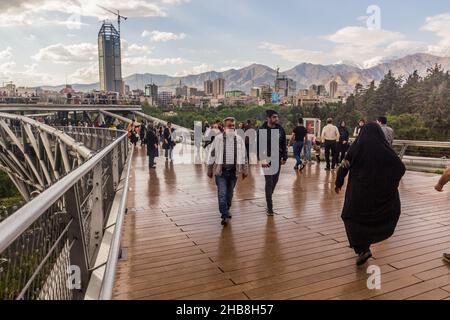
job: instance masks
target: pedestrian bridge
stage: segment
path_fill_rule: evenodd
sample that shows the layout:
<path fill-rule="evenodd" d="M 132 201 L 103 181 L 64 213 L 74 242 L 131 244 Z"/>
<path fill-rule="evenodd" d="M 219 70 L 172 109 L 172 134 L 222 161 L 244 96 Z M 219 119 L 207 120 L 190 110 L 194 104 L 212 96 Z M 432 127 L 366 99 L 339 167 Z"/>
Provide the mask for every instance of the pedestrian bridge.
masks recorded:
<path fill-rule="evenodd" d="M 214 182 L 206 176 L 206 167 L 165 162 L 164 158 L 158 158 L 157 169 L 149 172 L 145 150 L 137 148 L 132 159 L 132 171 L 129 184 L 128 209 L 123 228 L 123 246 L 127 250 L 126 258 L 118 262 L 113 299 L 450 299 L 450 266 L 442 260 L 442 253 L 450 248 L 450 193 L 436 193 L 433 188 L 439 176 L 408 171 L 401 183 L 400 189 L 403 211 L 397 230 L 391 239 L 373 246 L 374 257 L 366 267 L 356 268 L 354 251 L 349 249 L 344 227 L 340 217 L 344 195 L 334 193 L 335 172 L 326 172 L 321 165 L 308 165 L 302 173 L 295 173 L 292 169 L 294 162 L 291 158 L 282 170 L 279 183 L 273 197 L 277 215 L 268 218 L 265 213 L 264 180 L 257 168 L 253 168 L 248 179 L 238 182 L 232 209 L 233 219 L 226 228 L 221 227 L 217 204 L 217 192 Z M 370 264 L 381 268 L 381 290 L 367 289 L 367 269 Z"/>
<path fill-rule="evenodd" d="M 365 267 L 356 268 L 354 252 L 349 248 L 340 214 L 344 196 L 334 194 L 335 172 L 325 172 L 320 165 L 307 166 L 302 173 L 294 173 L 292 159 L 283 167 L 274 200 L 277 215 L 268 218 L 265 213 L 264 179 L 254 166 L 248 179 L 238 182 L 231 212 L 233 216 L 231 223 L 224 229 L 220 224 L 215 183 L 206 176 L 206 168 L 202 165 L 189 164 L 184 157 L 190 157 L 190 149 L 181 156 L 177 145 L 174 164 L 158 157 L 156 170 L 149 171 L 145 148 L 130 146 L 124 131 L 108 129 L 44 126 L 30 117 L 0 113 L 0 168 L 8 173 L 28 203 L 0 223 L 0 299 L 450 299 L 450 266 L 441 260 L 443 251 L 450 249 L 450 192 L 438 193 L 433 190 L 438 175 L 408 171 L 400 186 L 403 211 L 396 233 L 388 240 L 373 247 L 374 258 Z M 137 116 L 148 120 L 161 121 L 141 113 L 139 108 L 104 109 L 100 106 L 81 106 L 78 112 L 89 112 L 94 117 L 111 117 L 123 122 Z M 370 290 L 367 285 L 369 265 L 376 266 L 381 272 L 381 288 Z M 430 142 L 398 141 L 402 155 L 409 145 L 426 145 Z M 39 112 L 57 110 L 41 105 Z M 440 143 L 433 147 L 448 148 L 449 143 Z M 429 163 L 426 158 L 407 160 Z M 19 105 L 9 112 L 21 111 Z M 61 105 L 61 112 L 70 112 Z M 446 161 L 436 158 L 432 163 Z"/>

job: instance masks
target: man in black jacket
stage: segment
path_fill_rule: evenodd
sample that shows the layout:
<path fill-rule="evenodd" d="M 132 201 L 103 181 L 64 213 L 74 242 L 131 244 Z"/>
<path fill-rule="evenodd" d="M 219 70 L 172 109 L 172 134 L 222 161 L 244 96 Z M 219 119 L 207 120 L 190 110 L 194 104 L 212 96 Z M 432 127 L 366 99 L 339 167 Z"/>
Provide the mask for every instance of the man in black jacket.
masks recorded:
<path fill-rule="evenodd" d="M 285 131 L 279 123 L 279 114 L 274 110 L 267 110 L 266 115 L 267 121 L 258 129 L 258 141 L 257 145 L 258 149 L 258 157 L 261 161 L 262 166 L 265 176 L 265 192 L 267 207 L 267 216 L 274 216 L 272 196 L 279 179 L 281 165 L 284 165 L 288 159 L 286 135 Z M 260 145 L 260 141 L 264 135 L 267 135 L 267 145 Z M 272 142 L 272 136 L 275 138 L 278 134 L 278 144 L 276 141 Z M 275 145 L 277 150 L 272 150 L 272 145 Z"/>

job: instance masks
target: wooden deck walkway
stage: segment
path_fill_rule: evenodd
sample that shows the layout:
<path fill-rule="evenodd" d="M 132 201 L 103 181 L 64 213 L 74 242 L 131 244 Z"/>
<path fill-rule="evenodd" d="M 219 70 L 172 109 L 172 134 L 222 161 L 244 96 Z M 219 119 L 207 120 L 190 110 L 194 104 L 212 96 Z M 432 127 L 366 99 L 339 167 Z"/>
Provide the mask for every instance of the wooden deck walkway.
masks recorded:
<path fill-rule="evenodd" d="M 438 193 L 433 190 L 437 175 L 408 172 L 401 183 L 401 193 L 403 213 L 396 232 L 392 238 L 373 247 L 374 258 L 369 262 L 382 268 L 381 290 L 369 290 L 366 285 L 367 278 L 366 267 L 355 267 L 355 255 L 348 245 L 340 215 L 344 194 L 336 195 L 333 190 L 335 174 L 324 172 L 323 166 L 311 165 L 301 174 L 294 173 L 292 159 L 283 169 L 274 198 L 277 215 L 269 218 L 265 215 L 264 180 L 256 168 L 247 180 L 238 182 L 232 210 L 233 219 L 225 229 L 220 224 L 215 183 L 206 177 L 206 169 L 202 166 L 165 163 L 164 158 L 158 158 L 158 169 L 149 173 L 144 149 L 135 151 L 133 173 L 130 183 L 129 212 L 125 221 L 123 239 L 128 257 L 119 263 L 114 295 L 116 299 L 450 299 L 450 266 L 442 260 L 442 252 L 450 250 L 450 192 Z"/>

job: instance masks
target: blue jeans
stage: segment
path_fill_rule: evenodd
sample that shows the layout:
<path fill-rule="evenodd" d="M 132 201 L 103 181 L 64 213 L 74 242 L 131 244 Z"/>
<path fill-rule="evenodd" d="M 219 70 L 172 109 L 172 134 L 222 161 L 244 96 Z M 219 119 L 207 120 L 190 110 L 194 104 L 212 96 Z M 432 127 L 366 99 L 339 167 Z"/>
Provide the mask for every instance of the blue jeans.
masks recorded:
<path fill-rule="evenodd" d="M 237 181 L 236 172 L 235 170 L 229 170 L 223 169 L 221 177 L 216 175 L 215 180 L 218 190 L 218 195 L 219 209 L 222 218 L 229 218 L 229 210 L 231 206 L 234 190 Z"/>
<path fill-rule="evenodd" d="M 295 141 L 294 145 L 293 146 L 293 150 L 296 161 L 296 165 L 295 166 L 297 167 L 302 163 L 301 158 L 301 154 L 303 149 L 304 143 L 303 141 Z"/>
<path fill-rule="evenodd" d="M 305 159 L 308 161 L 312 161 L 312 141 L 308 140 L 307 140 L 305 144 L 305 151 L 304 149 Z"/>

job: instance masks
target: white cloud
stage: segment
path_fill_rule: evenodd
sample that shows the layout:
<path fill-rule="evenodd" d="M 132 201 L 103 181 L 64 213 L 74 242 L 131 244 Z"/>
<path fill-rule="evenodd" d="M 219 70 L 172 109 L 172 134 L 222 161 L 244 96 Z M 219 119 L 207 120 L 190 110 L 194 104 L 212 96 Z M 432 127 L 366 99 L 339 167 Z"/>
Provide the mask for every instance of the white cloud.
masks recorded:
<path fill-rule="evenodd" d="M 0 64 L 0 74 L 8 74 L 12 72 L 16 67 L 16 63 L 11 61 L 10 61 Z"/>
<path fill-rule="evenodd" d="M 388 44 L 394 41 L 401 40 L 405 38 L 403 34 L 396 32 L 389 31 L 381 29 L 370 29 L 362 27 L 354 27 L 350 26 L 341 29 L 331 35 L 325 36 L 324 38 L 330 41 L 338 44 L 355 46 L 362 47 L 374 47 L 383 45 Z"/>
<path fill-rule="evenodd" d="M 24 26 L 61 25 L 66 24 L 69 28 L 78 27 L 84 25 L 81 17 L 97 17 L 100 19 L 113 18 L 112 14 L 99 7 L 99 5 L 108 9 L 120 10 L 122 15 L 130 17 L 144 17 L 167 16 L 167 8 L 171 6 L 178 5 L 190 1 L 182 0 L 130 0 L 112 3 L 110 0 L 11 0 L 0 2 L 0 26 Z M 59 19 L 49 18 L 50 13 L 66 14 L 66 17 Z"/>
<path fill-rule="evenodd" d="M 78 62 L 90 62 L 97 61 L 98 57 L 98 45 L 95 43 L 82 43 L 69 45 L 65 45 L 60 43 L 41 48 L 32 58 L 36 61 L 41 62 L 46 61 L 58 64 L 68 64 Z M 138 55 L 143 56 L 150 54 L 152 52 L 151 48 L 144 45 L 143 46 L 136 44 L 129 44 L 124 38 L 122 41 L 122 53 L 123 57 L 134 56 Z"/>
<path fill-rule="evenodd" d="M 439 42 L 436 44 L 429 45 L 428 50 L 429 53 L 444 56 L 450 55 L 450 13 L 445 13 L 437 15 L 431 17 L 427 17 L 425 24 L 421 28 L 422 31 L 426 31 L 434 33 L 440 38 Z"/>
<path fill-rule="evenodd" d="M 132 57 L 124 58 L 123 61 L 123 66 L 129 68 L 137 66 L 143 67 L 148 66 L 153 67 L 157 66 L 174 65 L 180 65 L 185 63 L 188 61 L 183 58 L 177 57 L 179 58 L 152 58 L 145 56 L 143 57 Z"/>
<path fill-rule="evenodd" d="M 389 58 L 401 57 L 409 54 L 426 51 L 427 47 L 426 43 L 408 40 L 405 35 L 398 32 L 380 29 L 371 29 L 360 27 L 344 27 L 333 34 L 323 37 L 335 44 L 330 54 L 333 58 L 339 60 L 351 60 L 365 68 L 369 68 Z"/>
<path fill-rule="evenodd" d="M 10 47 L 8 47 L 4 50 L 0 51 L 0 59 L 8 59 L 12 57 L 12 48 Z"/>
<path fill-rule="evenodd" d="M 92 83 L 97 81 L 99 76 L 99 72 L 98 65 L 97 63 L 93 63 L 88 66 L 84 67 L 78 69 L 68 77 L 68 81 L 72 83 Z"/>
<path fill-rule="evenodd" d="M 24 38 L 26 39 L 24 40 L 32 41 L 36 40 L 36 36 L 34 34 L 30 34 Z"/>
<path fill-rule="evenodd" d="M 268 42 L 263 42 L 260 46 L 260 48 L 270 50 L 272 53 L 281 57 L 287 61 L 295 63 L 309 62 L 312 63 L 324 63 L 326 60 L 326 56 L 323 52 L 317 51 L 308 50 L 299 48 L 290 48 L 284 45 Z"/>
<path fill-rule="evenodd" d="M 0 77 L 2 80 L 13 81 L 15 84 L 27 86 L 35 86 L 44 84 L 53 83 L 54 79 L 50 74 L 46 73 L 36 72 L 36 65 L 25 65 L 23 70 L 19 70 L 16 63 L 12 61 L 5 62 L 7 63 L 0 64 Z"/>
<path fill-rule="evenodd" d="M 370 29 L 362 27 L 350 26 L 339 29 L 333 34 L 321 37 L 329 42 L 333 45 L 330 51 L 324 52 L 307 50 L 300 48 L 291 48 L 284 45 L 265 42 L 259 48 L 269 49 L 273 53 L 280 56 L 287 61 L 296 63 L 305 62 L 325 64 L 332 63 L 336 63 L 336 61 L 350 61 L 352 65 L 357 65 L 363 68 L 370 68 L 388 59 L 401 57 L 413 53 L 430 51 L 429 45 L 425 42 L 408 40 L 406 36 L 401 33 L 380 29 Z"/>
<path fill-rule="evenodd" d="M 96 61 L 98 54 L 98 49 L 97 44 L 89 43 L 81 43 L 70 45 L 56 44 L 45 47 L 40 49 L 32 58 L 33 59 L 40 62 L 45 61 L 50 61 L 54 63 L 61 64 L 67 64 L 75 62 L 83 62 Z"/>
<path fill-rule="evenodd" d="M 144 45 L 140 45 L 135 43 L 130 44 L 127 40 L 122 38 L 121 41 L 121 46 L 122 54 L 124 57 L 129 56 L 133 56 L 137 55 L 144 56 L 152 53 L 152 48 L 149 47 Z"/>
<path fill-rule="evenodd" d="M 165 42 L 173 40 L 179 40 L 187 38 L 185 37 L 187 36 L 183 33 L 177 34 L 170 32 L 154 31 L 150 31 L 144 30 L 141 36 L 150 38 L 151 41 L 156 42 Z"/>
<path fill-rule="evenodd" d="M 175 76 L 180 77 L 190 75 L 194 75 L 208 72 L 213 71 L 215 71 L 214 65 L 204 63 L 193 67 L 190 69 L 186 69 L 180 72 L 176 72 Z"/>

